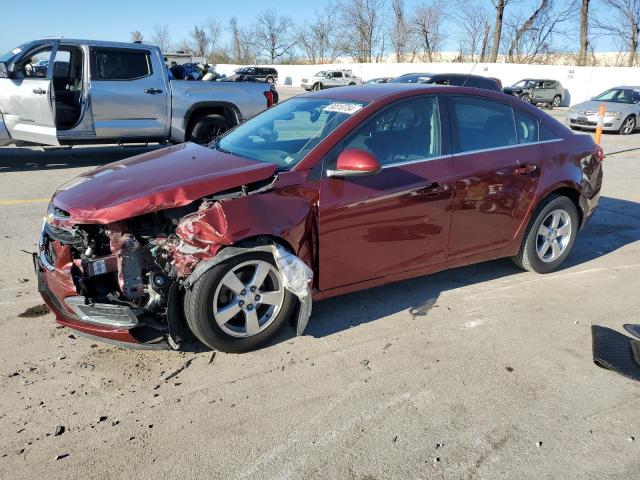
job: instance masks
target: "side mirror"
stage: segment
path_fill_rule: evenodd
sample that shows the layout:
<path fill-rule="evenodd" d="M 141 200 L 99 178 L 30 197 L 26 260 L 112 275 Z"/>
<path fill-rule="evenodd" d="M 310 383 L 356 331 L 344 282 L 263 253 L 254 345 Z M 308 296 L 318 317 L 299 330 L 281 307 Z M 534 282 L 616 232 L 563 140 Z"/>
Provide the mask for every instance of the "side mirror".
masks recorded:
<path fill-rule="evenodd" d="M 9 78 L 9 74 L 7 66 L 4 62 L 0 62 L 0 78 Z"/>
<path fill-rule="evenodd" d="M 339 156 L 336 163 L 336 169 L 327 171 L 328 177 L 339 177 L 360 176 L 377 174 L 381 169 L 381 165 L 375 156 L 368 152 L 358 149 L 346 149 Z"/>

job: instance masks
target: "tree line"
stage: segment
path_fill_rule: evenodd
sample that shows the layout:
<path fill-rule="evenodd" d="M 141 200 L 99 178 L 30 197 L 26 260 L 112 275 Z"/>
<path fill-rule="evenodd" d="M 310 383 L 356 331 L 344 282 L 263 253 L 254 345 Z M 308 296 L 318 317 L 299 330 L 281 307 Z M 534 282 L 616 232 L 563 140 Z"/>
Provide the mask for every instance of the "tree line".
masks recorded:
<path fill-rule="evenodd" d="M 640 33 L 640 0 L 538 0 L 534 3 L 523 0 L 430 0 L 408 6 L 404 0 L 339 0 L 326 3 L 308 19 L 297 23 L 290 17 L 270 8 L 259 12 L 252 23 L 242 26 L 234 16 L 225 22 L 214 19 L 195 24 L 186 38 L 173 43 L 169 24 L 155 25 L 147 41 L 166 51 L 183 51 L 205 58 L 211 63 L 255 64 L 260 63 L 304 63 L 315 64 L 332 63 L 342 57 L 357 63 L 388 61 L 389 57 L 398 62 L 432 62 L 441 60 L 445 45 L 456 51 L 451 61 L 526 63 L 552 63 L 556 56 L 571 56 L 571 62 L 581 66 L 597 64 L 593 43 L 605 36 L 618 52 L 615 64 L 632 66 L 640 64 L 638 49 Z M 144 40 L 143 34 L 132 31 L 132 40 Z"/>

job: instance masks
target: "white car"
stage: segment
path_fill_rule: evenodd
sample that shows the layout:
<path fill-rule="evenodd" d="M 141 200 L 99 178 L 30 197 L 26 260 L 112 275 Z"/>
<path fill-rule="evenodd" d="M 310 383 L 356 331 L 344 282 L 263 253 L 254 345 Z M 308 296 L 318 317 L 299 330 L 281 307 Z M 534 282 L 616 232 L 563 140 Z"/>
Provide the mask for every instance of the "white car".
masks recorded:
<path fill-rule="evenodd" d="M 306 90 L 318 90 L 335 87 L 351 85 L 357 85 L 362 84 L 361 78 L 354 76 L 350 70 L 329 70 L 325 71 L 321 71 L 309 78 L 303 78 L 300 86 Z"/>

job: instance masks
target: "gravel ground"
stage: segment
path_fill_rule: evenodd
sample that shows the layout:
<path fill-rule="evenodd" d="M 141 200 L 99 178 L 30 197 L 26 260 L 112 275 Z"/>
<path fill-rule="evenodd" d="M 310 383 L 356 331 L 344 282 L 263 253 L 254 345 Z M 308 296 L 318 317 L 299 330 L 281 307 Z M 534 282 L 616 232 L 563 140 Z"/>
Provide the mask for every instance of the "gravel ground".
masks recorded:
<path fill-rule="evenodd" d="M 212 362 L 210 352 L 141 352 L 95 343 L 56 326 L 51 315 L 27 309 L 40 305 L 28 251 L 34 250 L 47 200 L 56 187 L 89 167 L 145 151 L 141 148 L 97 147 L 63 150 L 0 148 L 0 245 L 2 272 L 0 279 L 0 326 L 4 331 L 0 361 L 0 478 L 105 478 L 364 479 L 558 479 L 637 478 L 640 467 L 640 385 L 592 364 L 590 324 L 598 324 L 621 330 L 622 323 L 639 322 L 640 252 L 640 134 L 629 136 L 605 135 L 605 187 L 597 215 L 579 237 L 573 253 L 561 271 L 543 276 L 519 271 L 507 259 L 479 264 L 316 303 L 306 335 L 296 338 L 289 330 L 270 347 L 244 355 L 217 354 Z M 283 88 L 283 98 L 297 91 Z"/>

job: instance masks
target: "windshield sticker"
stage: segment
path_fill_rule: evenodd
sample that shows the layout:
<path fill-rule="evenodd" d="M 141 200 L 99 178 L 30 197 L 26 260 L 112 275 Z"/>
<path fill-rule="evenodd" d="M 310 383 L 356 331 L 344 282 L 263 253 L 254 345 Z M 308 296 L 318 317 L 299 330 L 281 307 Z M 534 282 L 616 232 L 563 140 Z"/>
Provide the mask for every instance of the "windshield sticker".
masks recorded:
<path fill-rule="evenodd" d="M 349 114 L 349 115 L 353 114 L 362 108 L 361 105 L 346 103 L 333 103 L 321 109 L 326 112 L 335 112 Z"/>
<path fill-rule="evenodd" d="M 20 48 L 16 48 L 11 51 L 11 53 L 14 55 L 16 55 L 22 51 Z"/>

